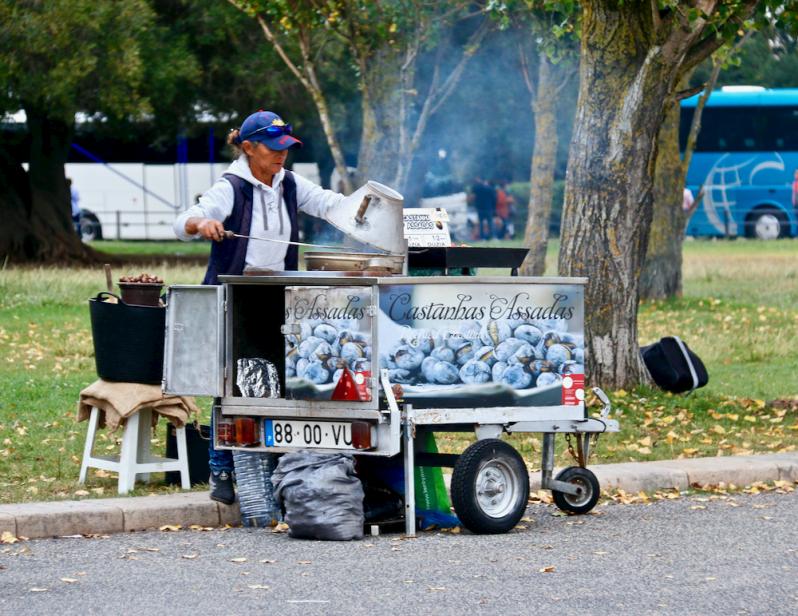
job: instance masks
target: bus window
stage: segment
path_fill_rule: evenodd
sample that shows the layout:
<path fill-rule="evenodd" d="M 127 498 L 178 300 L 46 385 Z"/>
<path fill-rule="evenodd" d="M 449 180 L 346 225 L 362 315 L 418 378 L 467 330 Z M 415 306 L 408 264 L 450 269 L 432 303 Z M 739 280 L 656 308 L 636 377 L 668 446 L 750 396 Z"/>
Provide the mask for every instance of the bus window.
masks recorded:
<path fill-rule="evenodd" d="M 777 151 L 794 151 L 798 150 L 798 107 L 770 107 L 764 109 L 767 113 L 767 123 L 765 132 L 763 149 Z"/>

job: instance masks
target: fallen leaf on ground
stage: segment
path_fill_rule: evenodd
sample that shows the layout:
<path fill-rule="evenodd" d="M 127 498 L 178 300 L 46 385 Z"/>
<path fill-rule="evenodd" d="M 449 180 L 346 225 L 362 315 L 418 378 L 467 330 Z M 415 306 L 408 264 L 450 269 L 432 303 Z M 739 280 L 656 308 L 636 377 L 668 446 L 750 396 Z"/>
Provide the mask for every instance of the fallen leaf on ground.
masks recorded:
<path fill-rule="evenodd" d="M 270 559 L 262 559 L 258 562 L 268 564 L 272 564 L 276 563 L 276 560 Z"/>
<path fill-rule="evenodd" d="M 539 572 L 544 573 L 550 573 L 555 571 L 557 567 L 553 566 L 547 566 L 542 568 L 541 569 L 540 567 Z"/>
<path fill-rule="evenodd" d="M 442 586 L 440 587 L 428 587 L 428 590 L 431 591 L 445 591 L 446 589 L 447 588 Z"/>
<path fill-rule="evenodd" d="M 267 585 L 258 584 L 254 584 L 252 585 L 248 585 L 248 588 L 253 589 L 259 589 L 268 590 L 270 587 Z"/>
<path fill-rule="evenodd" d="M 45 588 L 34 587 L 29 589 L 30 592 L 45 592 L 49 589 Z"/>
<path fill-rule="evenodd" d="M 230 562 L 239 563 L 247 562 L 247 558 L 243 557 L 238 557 L 230 559 Z"/>
<path fill-rule="evenodd" d="M 160 531 L 166 532 L 175 531 L 179 531 L 182 527 L 182 525 L 164 525 L 159 528 Z"/>
<path fill-rule="evenodd" d="M 181 556 L 184 559 L 193 559 L 197 558 L 198 554 L 185 554 Z"/>
<path fill-rule="evenodd" d="M 308 564 L 312 564 L 312 561 L 308 560 L 301 560 L 296 562 L 298 562 L 298 564 L 304 564 L 302 565 Z"/>
<path fill-rule="evenodd" d="M 78 581 L 77 579 L 65 577 L 61 577 L 60 580 L 66 583 L 72 584 L 73 583 L 77 583 Z"/>
<path fill-rule="evenodd" d="M 8 531 L 3 531 L 0 537 L 0 543 L 5 544 L 13 544 L 19 541 L 15 535 Z"/>
<path fill-rule="evenodd" d="M 287 524 L 283 522 L 279 523 L 273 528 L 271 532 L 274 533 L 283 533 L 288 532 L 289 528 Z"/>

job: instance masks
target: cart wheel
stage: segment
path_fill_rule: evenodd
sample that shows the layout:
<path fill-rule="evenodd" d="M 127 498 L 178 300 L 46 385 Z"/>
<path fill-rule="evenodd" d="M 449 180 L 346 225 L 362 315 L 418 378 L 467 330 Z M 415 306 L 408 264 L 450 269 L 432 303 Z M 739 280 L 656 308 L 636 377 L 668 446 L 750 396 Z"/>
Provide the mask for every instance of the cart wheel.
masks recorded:
<path fill-rule="evenodd" d="M 529 481 L 526 467 L 520 454 L 510 445 L 498 439 L 479 440 L 470 446 L 460 455 L 454 468 L 451 483 L 451 497 L 457 515 L 466 528 L 475 534 L 492 534 L 505 533 L 515 526 L 525 511 L 529 494 Z"/>
<path fill-rule="evenodd" d="M 583 467 L 574 466 L 566 468 L 557 475 L 555 479 L 561 481 L 573 484 L 582 489 L 579 495 L 568 494 L 560 491 L 552 490 L 553 499 L 558 508 L 564 511 L 575 514 L 583 514 L 589 512 L 596 504 L 600 495 L 600 488 L 598 480 L 593 472 Z"/>

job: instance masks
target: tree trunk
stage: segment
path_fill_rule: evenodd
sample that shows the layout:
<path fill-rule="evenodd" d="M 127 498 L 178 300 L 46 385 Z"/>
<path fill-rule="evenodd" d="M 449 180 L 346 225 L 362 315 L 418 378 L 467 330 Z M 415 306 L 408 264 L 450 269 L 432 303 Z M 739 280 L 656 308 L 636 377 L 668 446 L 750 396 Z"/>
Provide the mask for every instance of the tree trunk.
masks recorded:
<path fill-rule="evenodd" d="M 642 299 L 661 299 L 682 295 L 682 251 L 685 231 L 688 215 L 683 209 L 683 191 L 685 178 L 679 151 L 679 130 L 680 108 L 678 102 L 673 102 L 667 112 L 659 136 L 659 147 L 654 182 L 654 198 L 653 213 L 646 259 L 640 280 L 640 295 Z"/>
<path fill-rule="evenodd" d="M 545 53 L 540 53 L 536 95 L 532 103 L 535 125 L 535 141 L 530 174 L 530 192 L 524 242 L 530 249 L 521 267 L 521 275 L 542 276 L 545 270 L 545 260 L 548 240 L 549 220 L 551 213 L 555 165 L 558 145 L 557 121 L 555 113 L 556 99 L 552 94 L 560 83 L 555 77 L 555 70 Z"/>
<path fill-rule="evenodd" d="M 395 49 L 387 48 L 378 51 L 369 59 L 362 85 L 362 113 L 363 123 L 358 156 L 358 182 L 362 183 L 368 180 L 373 180 L 390 185 L 395 182 L 398 167 L 400 102 L 401 90 L 401 66 L 403 58 Z"/>
<path fill-rule="evenodd" d="M 652 212 L 653 175 L 659 129 L 662 122 L 664 102 L 673 90 L 679 60 L 664 60 L 662 49 L 653 42 L 652 14 L 633 2 L 601 2 L 595 0 L 583 2 L 580 84 L 574 131 L 569 152 L 559 263 L 560 275 L 589 277 L 585 292 L 586 370 L 594 382 L 606 388 L 629 388 L 648 380 L 639 354 L 637 319 L 640 274 L 645 257 Z"/>
<path fill-rule="evenodd" d="M 93 261 L 96 253 L 82 244 L 74 230 L 71 218 L 71 203 L 64 170 L 72 135 L 72 125 L 26 108 L 27 120 L 31 141 L 27 183 L 23 180 L 25 173 L 17 161 L 12 161 L 6 152 L 2 156 L 0 182 L 3 192 L 0 198 L 0 214 L 4 223 L 0 227 L 0 258 L 12 262 L 49 262 L 64 263 Z"/>

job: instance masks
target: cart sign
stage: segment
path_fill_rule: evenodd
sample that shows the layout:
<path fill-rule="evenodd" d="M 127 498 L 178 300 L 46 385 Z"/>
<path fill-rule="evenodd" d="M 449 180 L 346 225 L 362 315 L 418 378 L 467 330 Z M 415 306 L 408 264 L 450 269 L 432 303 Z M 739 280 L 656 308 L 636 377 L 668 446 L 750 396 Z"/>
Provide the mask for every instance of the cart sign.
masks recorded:
<path fill-rule="evenodd" d="M 451 239 L 448 226 L 448 214 L 446 210 L 441 208 L 413 208 L 405 210 L 403 214 L 404 226 L 404 235 L 408 242 L 408 247 L 447 247 L 451 245 Z"/>
<path fill-rule="evenodd" d="M 372 290 L 367 287 L 307 287 L 286 287 L 285 348 L 286 398 L 320 400 L 345 399 L 366 402 L 371 400 L 371 392 L 367 385 L 371 376 L 372 322 Z M 341 398 L 336 398 L 336 392 L 344 392 Z"/>
<path fill-rule="evenodd" d="M 583 286 L 576 284 L 430 284 L 382 286 L 378 322 L 381 368 L 388 368 L 391 382 L 402 383 L 406 399 L 418 406 L 449 405 L 445 402 L 458 398 L 463 406 L 540 406 L 581 405 L 584 398 L 584 337 Z"/>

